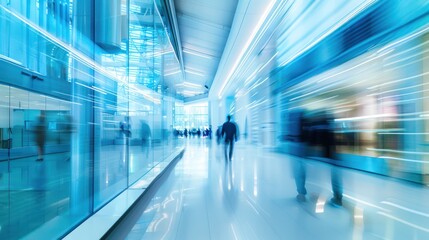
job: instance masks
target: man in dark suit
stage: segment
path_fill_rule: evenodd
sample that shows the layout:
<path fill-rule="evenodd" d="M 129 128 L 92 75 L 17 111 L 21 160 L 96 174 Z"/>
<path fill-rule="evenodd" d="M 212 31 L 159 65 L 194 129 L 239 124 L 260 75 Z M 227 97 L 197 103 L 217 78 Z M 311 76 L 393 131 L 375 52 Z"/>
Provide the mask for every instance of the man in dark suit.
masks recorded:
<path fill-rule="evenodd" d="M 237 125 L 233 122 L 231 122 L 231 117 L 229 114 L 227 117 L 227 122 L 224 123 L 222 127 L 221 136 L 224 137 L 225 141 L 225 156 L 226 160 L 230 160 L 231 161 L 233 153 L 234 142 L 238 140 L 238 136 L 237 135 L 238 129 Z M 228 145 L 229 147 L 229 159 L 228 156 L 227 152 L 228 150 Z"/>

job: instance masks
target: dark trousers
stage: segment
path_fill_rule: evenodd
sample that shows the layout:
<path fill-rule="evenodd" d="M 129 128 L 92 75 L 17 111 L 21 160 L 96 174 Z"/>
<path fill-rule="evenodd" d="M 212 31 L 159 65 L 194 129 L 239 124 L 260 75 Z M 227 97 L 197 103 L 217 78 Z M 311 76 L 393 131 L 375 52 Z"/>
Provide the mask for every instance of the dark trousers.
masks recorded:
<path fill-rule="evenodd" d="M 228 159 L 228 145 L 229 147 L 229 160 L 231 160 L 233 153 L 234 143 L 233 139 L 225 139 L 225 157 L 227 161 Z"/>
<path fill-rule="evenodd" d="M 307 191 L 305 187 L 306 177 L 306 168 L 305 164 L 302 159 L 292 159 L 293 168 L 295 181 L 296 187 L 298 194 L 305 195 L 307 194 Z"/>
<path fill-rule="evenodd" d="M 341 170 L 334 166 L 332 166 L 331 169 L 331 182 L 334 198 L 341 201 L 341 200 L 343 196 L 342 176 Z"/>

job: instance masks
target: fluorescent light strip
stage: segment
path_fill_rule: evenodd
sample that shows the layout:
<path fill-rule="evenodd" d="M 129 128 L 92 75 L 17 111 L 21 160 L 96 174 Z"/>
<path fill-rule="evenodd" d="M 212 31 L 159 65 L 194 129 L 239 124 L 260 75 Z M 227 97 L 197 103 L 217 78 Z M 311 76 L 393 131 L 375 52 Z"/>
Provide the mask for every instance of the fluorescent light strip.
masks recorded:
<path fill-rule="evenodd" d="M 195 91 L 185 90 L 181 93 L 188 94 L 201 94 L 204 92 L 200 91 Z"/>
<path fill-rule="evenodd" d="M 211 55 L 197 52 L 195 50 L 195 52 L 187 50 L 183 50 L 183 52 L 196 56 L 202 57 L 208 59 L 213 59 L 213 57 Z"/>
<path fill-rule="evenodd" d="M 186 69 L 185 68 L 185 72 L 196 75 L 204 77 L 206 75 L 203 73 L 194 71 Z"/>
<path fill-rule="evenodd" d="M 393 117 L 396 115 L 390 114 L 378 114 L 374 115 L 371 115 L 355 117 L 345 118 L 341 118 L 333 120 L 336 122 L 343 121 L 352 121 L 361 120 L 370 119 L 386 117 Z"/>
<path fill-rule="evenodd" d="M 222 94 L 226 86 L 229 82 L 230 81 L 232 76 L 235 72 L 245 53 L 248 49 L 250 45 L 253 41 L 254 40 L 256 35 L 262 26 L 272 9 L 276 1 L 275 0 L 270 2 L 262 15 L 250 37 L 242 49 L 242 50 L 236 59 L 236 60 L 228 74 L 222 86 L 218 96 L 220 100 L 222 98 Z"/>
<path fill-rule="evenodd" d="M 166 73 L 165 72 L 164 76 L 168 76 L 177 74 L 181 72 L 182 71 L 178 70 L 177 71 Z"/>
<path fill-rule="evenodd" d="M 273 21 L 283 8 L 283 5 L 285 5 L 289 2 L 282 2 L 273 12 L 268 20 L 266 20 L 266 24 L 258 31 L 259 35 L 255 38 L 257 40 L 253 40 L 253 44 L 246 52 L 244 58 L 243 56 L 240 62 L 240 65 L 234 73 L 233 75 L 238 74 L 238 72 L 245 72 L 250 69 L 253 63 L 256 59 L 257 58 L 253 58 L 250 63 L 246 64 L 248 68 L 242 71 L 244 67 L 243 63 L 246 62 L 252 52 L 255 48 L 256 47 L 256 43 L 259 43 L 260 39 L 264 36 L 263 35 Z M 278 54 L 278 52 L 276 52 L 265 64 L 256 68 L 257 70 L 248 77 L 245 81 L 245 85 L 247 85 L 252 78 L 254 77 L 254 74 L 260 73 L 271 61 L 275 59 Z M 233 78 L 232 76 L 231 79 Z"/>
<path fill-rule="evenodd" d="M 184 81 L 186 82 L 183 82 L 183 85 L 191 87 L 203 87 L 199 84 L 196 84 L 188 82 Z"/>

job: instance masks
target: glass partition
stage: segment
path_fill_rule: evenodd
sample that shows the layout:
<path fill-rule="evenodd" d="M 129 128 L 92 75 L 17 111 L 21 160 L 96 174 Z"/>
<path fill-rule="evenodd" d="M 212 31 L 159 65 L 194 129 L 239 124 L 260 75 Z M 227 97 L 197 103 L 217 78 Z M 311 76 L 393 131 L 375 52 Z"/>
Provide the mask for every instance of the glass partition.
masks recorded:
<path fill-rule="evenodd" d="M 4 73 L 0 78 L 0 184 L 1 190 L 0 239 L 37 238 L 41 236 L 48 239 L 60 238 L 153 169 L 157 167 L 182 144 L 181 139 L 172 138 L 172 129 L 176 99 L 173 84 L 182 76 L 178 74 L 165 79 L 165 72 L 180 68 L 160 19 L 162 12 L 157 10 L 152 1 L 100 0 L 85 0 L 6 1 L 0 0 L 0 29 L 3 37 L 0 46 L 0 70 Z"/>

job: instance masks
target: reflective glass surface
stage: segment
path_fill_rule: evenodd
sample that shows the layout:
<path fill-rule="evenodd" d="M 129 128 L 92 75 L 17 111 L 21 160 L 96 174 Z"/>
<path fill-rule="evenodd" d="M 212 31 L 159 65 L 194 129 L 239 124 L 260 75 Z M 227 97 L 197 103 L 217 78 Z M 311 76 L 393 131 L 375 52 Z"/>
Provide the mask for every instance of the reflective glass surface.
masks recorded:
<path fill-rule="evenodd" d="M 22 1 L 0 1 L 0 31 L 2 35 L 0 46 L 0 70 L 4 73 L 0 78 L 0 184 L 1 192 L 0 205 L 0 239 L 33 238 L 60 238 L 154 168 L 181 145 L 180 139 L 173 137 L 172 130 L 176 98 L 163 80 L 164 64 L 178 68 L 178 61 L 173 56 L 172 48 L 160 20 L 160 12 L 156 10 L 152 1 L 87 1 L 40 0 L 32 2 Z"/>

